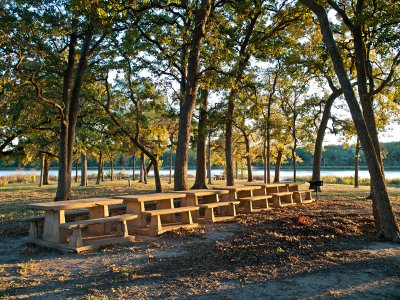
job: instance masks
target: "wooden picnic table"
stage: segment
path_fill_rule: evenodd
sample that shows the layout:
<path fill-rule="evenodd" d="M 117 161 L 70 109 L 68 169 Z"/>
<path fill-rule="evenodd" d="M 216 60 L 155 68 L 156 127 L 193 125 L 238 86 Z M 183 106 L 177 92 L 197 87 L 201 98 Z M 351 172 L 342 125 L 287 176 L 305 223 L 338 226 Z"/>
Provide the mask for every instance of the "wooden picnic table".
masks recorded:
<path fill-rule="evenodd" d="M 253 194 L 256 196 L 261 195 L 271 195 L 272 193 L 283 192 L 287 191 L 287 185 L 284 183 L 261 183 L 253 182 L 249 182 L 244 184 L 247 186 L 260 186 L 260 189 L 256 190 L 255 190 Z"/>
<path fill-rule="evenodd" d="M 221 190 L 211 189 L 213 190 L 205 189 L 194 189 L 192 190 L 177 191 L 172 193 L 182 193 L 186 194 L 186 196 L 182 201 L 181 205 L 184 206 L 198 206 L 199 204 L 199 198 L 202 198 L 203 202 L 206 203 L 215 203 L 221 201 L 219 200 L 224 200 L 219 196 L 225 195 L 229 195 L 229 191 L 227 190 Z"/>
<path fill-rule="evenodd" d="M 213 188 L 213 189 L 220 190 L 228 190 L 229 192 L 229 199 L 232 201 L 236 200 L 241 197 L 249 197 L 253 196 L 253 191 L 261 189 L 261 185 L 245 185 L 241 186 L 218 186 Z"/>
<path fill-rule="evenodd" d="M 185 193 L 175 192 L 171 192 L 167 193 L 157 193 L 145 194 L 127 195 L 117 196 L 116 198 L 124 201 L 128 204 L 126 210 L 128 214 L 133 214 L 138 215 L 138 219 L 128 222 L 128 231 L 139 231 L 146 228 L 147 224 L 146 219 L 146 214 L 143 212 L 146 212 L 145 203 L 156 203 L 156 210 L 166 209 L 170 209 L 174 208 L 174 199 L 183 198 L 187 197 Z M 174 215 L 172 214 L 162 215 L 162 221 L 174 222 Z"/>
<path fill-rule="evenodd" d="M 89 211 L 89 219 L 94 219 L 107 217 L 109 216 L 108 205 L 122 204 L 122 200 L 118 199 L 100 198 L 92 198 L 86 199 L 50 202 L 27 204 L 28 209 L 45 211 L 42 240 L 46 242 L 55 243 L 65 243 L 65 237 L 59 225 L 65 223 L 65 211 L 69 210 L 88 209 Z M 105 226 L 100 224 L 90 226 L 90 232 L 101 234 L 105 232 Z"/>

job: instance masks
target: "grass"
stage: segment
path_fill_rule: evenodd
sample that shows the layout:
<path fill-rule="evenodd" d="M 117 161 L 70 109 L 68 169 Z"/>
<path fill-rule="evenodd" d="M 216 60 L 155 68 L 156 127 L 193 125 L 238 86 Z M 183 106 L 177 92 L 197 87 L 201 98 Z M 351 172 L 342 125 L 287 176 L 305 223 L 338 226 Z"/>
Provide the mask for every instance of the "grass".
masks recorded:
<path fill-rule="evenodd" d="M 11 235 L 26 234 L 27 230 L 27 224 L 18 223 L 18 227 L 14 225 L 17 218 L 37 214 L 37 212 L 28 210 L 26 206 L 28 203 L 51 201 L 54 199 L 56 191 L 56 183 L 52 181 L 50 185 L 39 187 L 35 184 L 31 183 L 17 184 L 11 184 L 0 187 L 0 234 Z M 105 181 L 96 186 L 95 181 L 89 181 L 89 186 L 85 187 L 79 186 L 79 183 L 73 183 L 72 194 L 72 199 L 77 199 L 91 197 L 112 197 L 118 195 L 154 192 L 154 180 L 150 179 L 148 184 L 133 182 L 129 188 L 127 180 L 109 181 Z M 369 186 L 361 186 L 356 189 L 350 184 L 346 184 L 328 183 L 331 181 L 323 178 L 324 184 L 321 195 L 328 195 L 338 199 L 364 199 L 369 193 Z M 394 187 L 388 187 L 392 203 L 400 203 L 400 188 Z M 164 191 L 173 190 L 173 185 L 168 183 L 168 179 L 163 177 L 162 182 Z M 224 185 L 225 181 L 214 181 L 214 185 Z M 189 178 L 189 186 L 193 185 L 195 179 Z M 237 180 L 236 184 L 243 184 L 245 180 Z M 300 182 L 306 178 L 299 178 Z M 342 183 L 348 183 L 345 179 Z"/>

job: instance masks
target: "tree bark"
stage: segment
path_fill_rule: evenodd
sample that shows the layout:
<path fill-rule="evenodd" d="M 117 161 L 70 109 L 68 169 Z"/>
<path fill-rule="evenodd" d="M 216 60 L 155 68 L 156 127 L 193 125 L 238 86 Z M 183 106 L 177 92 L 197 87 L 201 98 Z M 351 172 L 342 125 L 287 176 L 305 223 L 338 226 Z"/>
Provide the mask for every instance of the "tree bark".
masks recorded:
<path fill-rule="evenodd" d="M 74 64 L 78 36 L 75 34 L 71 34 L 70 39 L 67 68 L 64 74 L 63 91 L 63 97 L 64 107 L 62 115 L 60 130 L 59 162 L 58 185 L 55 200 L 58 201 L 71 199 L 71 175 L 73 159 L 73 149 L 77 119 L 79 108 L 79 100 L 84 78 L 88 65 L 88 59 L 90 55 L 90 46 L 94 32 L 94 21 L 90 20 L 84 36 L 79 59 L 74 78 Z"/>
<path fill-rule="evenodd" d="M 185 190 L 188 188 L 187 183 L 187 171 L 188 159 L 189 143 L 191 128 L 191 122 L 196 100 L 199 81 L 199 69 L 201 45 L 205 34 L 205 27 L 211 8 L 211 0 L 202 0 L 199 8 L 196 12 L 195 21 L 192 39 L 190 46 L 189 52 L 185 98 L 180 108 L 178 132 L 178 142 L 176 151 L 176 155 L 174 179 L 174 190 Z"/>
<path fill-rule="evenodd" d="M 208 180 L 208 184 L 212 184 L 211 164 L 211 135 L 209 132 L 208 136 L 207 153 L 207 167 L 208 173 L 207 171 Z"/>
<path fill-rule="evenodd" d="M 355 166 L 354 172 L 355 170 L 354 181 L 354 187 L 357 188 L 359 187 L 359 159 L 360 143 L 358 137 L 357 139 L 355 149 L 355 163 L 354 168 Z"/>
<path fill-rule="evenodd" d="M 361 145 L 363 149 L 370 174 L 372 184 L 374 189 L 374 196 L 380 221 L 380 226 L 378 235 L 392 241 L 400 241 L 399 231 L 395 216 L 393 212 L 383 175 L 381 166 L 379 162 L 371 135 L 366 124 L 369 120 L 365 120 L 352 87 L 351 83 L 347 75 L 343 61 L 333 36 L 325 9 L 313 0 L 299 0 L 299 2 L 305 5 L 315 13 L 319 21 L 321 32 L 323 37 L 323 41 L 327 48 L 333 63 L 335 72 L 341 85 L 347 103 L 354 122 Z"/>
<path fill-rule="evenodd" d="M 167 183 L 171 184 L 172 182 L 172 177 L 173 161 L 173 134 L 171 134 L 170 137 L 170 154 L 169 161 L 170 159 L 169 164 L 169 182 Z"/>
<path fill-rule="evenodd" d="M 283 153 L 283 150 L 281 149 L 279 149 L 277 155 L 275 167 L 274 182 L 275 183 L 280 182 L 280 170 Z"/>
<path fill-rule="evenodd" d="M 113 181 L 114 181 L 114 163 L 112 158 L 111 157 L 110 164 L 110 180 Z"/>
<path fill-rule="evenodd" d="M 41 162 L 40 160 L 41 168 L 39 182 L 38 186 L 41 187 L 43 183 L 44 179 L 44 168 L 45 160 L 45 156 L 44 153 L 41 157 Z"/>
<path fill-rule="evenodd" d="M 87 158 L 86 153 L 81 153 L 81 181 L 80 186 L 86 186 L 88 185 L 87 168 Z"/>
<path fill-rule="evenodd" d="M 233 87 L 230 91 L 228 98 L 228 105 L 226 117 L 225 144 L 226 175 L 227 186 L 234 186 L 233 160 L 232 156 L 233 150 L 232 140 L 233 132 L 233 121 L 235 104 L 235 100 L 237 96 L 238 91 L 237 87 Z M 233 69 L 232 75 L 235 79 L 234 85 L 238 85 L 242 80 L 244 73 L 246 67 L 249 61 L 250 57 L 247 50 L 252 35 L 258 18 L 260 14 L 259 12 L 252 17 L 248 26 L 246 29 L 246 33 L 242 43 L 240 47 L 239 54 L 238 62 Z"/>
<path fill-rule="evenodd" d="M 200 93 L 199 117 L 198 130 L 197 146 L 196 157 L 196 173 L 195 182 L 192 189 L 207 189 L 206 178 L 206 149 L 207 127 L 207 117 L 208 111 L 207 113 L 208 97 L 208 90 L 202 89 Z"/>
<path fill-rule="evenodd" d="M 327 126 L 329 119 L 332 106 L 336 98 L 342 94 L 342 90 L 336 89 L 332 86 L 335 90 L 332 93 L 328 98 L 326 102 L 320 124 L 318 128 L 317 135 L 314 147 L 313 166 L 312 176 L 312 180 L 320 181 L 321 164 L 322 152 L 323 142 Z"/>
<path fill-rule="evenodd" d="M 253 181 L 252 168 L 251 164 L 250 149 L 250 141 L 248 135 L 246 135 L 243 131 L 244 135 L 246 151 L 246 160 L 248 176 L 247 180 L 248 182 L 252 182 Z"/>
<path fill-rule="evenodd" d="M 96 184 L 100 184 L 100 181 L 102 181 L 102 175 L 103 171 L 102 173 L 103 163 L 103 154 L 101 151 L 99 155 L 98 166 L 98 170 L 97 175 Z"/>
<path fill-rule="evenodd" d="M 225 149 L 226 171 L 226 182 L 227 186 L 234 186 L 233 163 L 233 159 L 232 155 L 233 151 L 232 139 L 233 133 L 233 122 L 234 102 L 234 98 L 236 94 L 236 90 L 232 90 L 228 99 L 228 106 L 226 119 L 225 142 Z"/>
<path fill-rule="evenodd" d="M 145 160 L 144 152 L 141 152 L 140 159 L 140 169 L 139 178 L 139 182 L 145 182 L 144 174 L 145 172 L 145 164 L 144 160 Z"/>
<path fill-rule="evenodd" d="M 75 176 L 74 181 L 77 182 L 78 182 L 78 177 L 79 167 L 79 163 L 77 158 L 75 161 Z"/>
<path fill-rule="evenodd" d="M 134 177 L 136 177 L 135 175 L 136 163 L 136 159 L 134 155 L 132 158 L 132 178 L 133 180 L 137 179 Z"/>
<path fill-rule="evenodd" d="M 45 159 L 44 164 L 43 183 L 41 184 L 45 185 L 49 185 L 49 176 L 50 162 L 48 157 L 46 155 Z"/>

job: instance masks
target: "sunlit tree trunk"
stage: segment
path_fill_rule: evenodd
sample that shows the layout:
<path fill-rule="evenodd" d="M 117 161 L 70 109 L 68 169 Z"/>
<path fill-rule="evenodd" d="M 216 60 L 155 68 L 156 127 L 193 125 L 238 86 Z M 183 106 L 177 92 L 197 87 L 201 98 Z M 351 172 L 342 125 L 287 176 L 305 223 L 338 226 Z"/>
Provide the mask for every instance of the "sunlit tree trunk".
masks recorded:
<path fill-rule="evenodd" d="M 189 48 L 188 66 L 187 71 L 186 91 L 184 100 L 180 107 L 178 134 L 178 140 L 176 152 L 174 179 L 174 190 L 185 190 L 188 188 L 187 177 L 187 172 L 189 148 L 189 144 L 193 111 L 195 106 L 199 82 L 200 76 L 199 77 L 200 54 L 201 46 L 205 33 L 205 26 L 211 10 L 211 0 L 201 0 L 200 6 L 196 13 L 192 38 Z"/>
<path fill-rule="evenodd" d="M 87 186 L 88 184 L 87 167 L 87 158 L 86 153 L 81 153 L 81 181 L 80 186 Z"/>
<path fill-rule="evenodd" d="M 103 154 L 101 151 L 99 155 L 98 166 L 98 170 L 97 175 L 96 184 L 100 184 L 100 181 L 102 181 L 102 175 L 103 171 L 102 173 L 103 163 Z"/>
<path fill-rule="evenodd" d="M 275 183 L 280 181 L 280 171 L 282 159 L 283 154 L 283 150 L 281 149 L 279 149 L 277 155 L 275 167 L 274 181 Z"/>
<path fill-rule="evenodd" d="M 354 172 L 355 170 L 354 181 L 354 187 L 357 188 L 359 187 L 359 157 L 360 145 L 358 137 L 357 139 L 355 149 L 355 167 Z"/>

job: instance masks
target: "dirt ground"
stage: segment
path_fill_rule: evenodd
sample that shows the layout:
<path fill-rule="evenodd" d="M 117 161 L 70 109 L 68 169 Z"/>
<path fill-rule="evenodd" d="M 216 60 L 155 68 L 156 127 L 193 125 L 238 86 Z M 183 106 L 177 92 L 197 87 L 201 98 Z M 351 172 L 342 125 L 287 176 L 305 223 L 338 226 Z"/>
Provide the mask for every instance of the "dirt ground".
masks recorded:
<path fill-rule="evenodd" d="M 333 200 L 323 197 L 320 201 L 305 206 L 287 207 L 259 213 L 240 215 L 234 222 L 206 225 L 194 231 L 180 231 L 157 237 L 137 236 L 137 241 L 128 245 L 111 246 L 79 255 L 62 253 L 38 247 L 26 247 L 22 236 L 16 235 L 0 238 L 0 299 L 209 299 L 330 299 L 334 298 L 355 299 L 400 299 L 400 245 L 379 241 L 374 236 L 370 202 L 358 199 L 348 200 Z M 395 205 L 395 210 L 400 212 L 399 205 Z"/>

